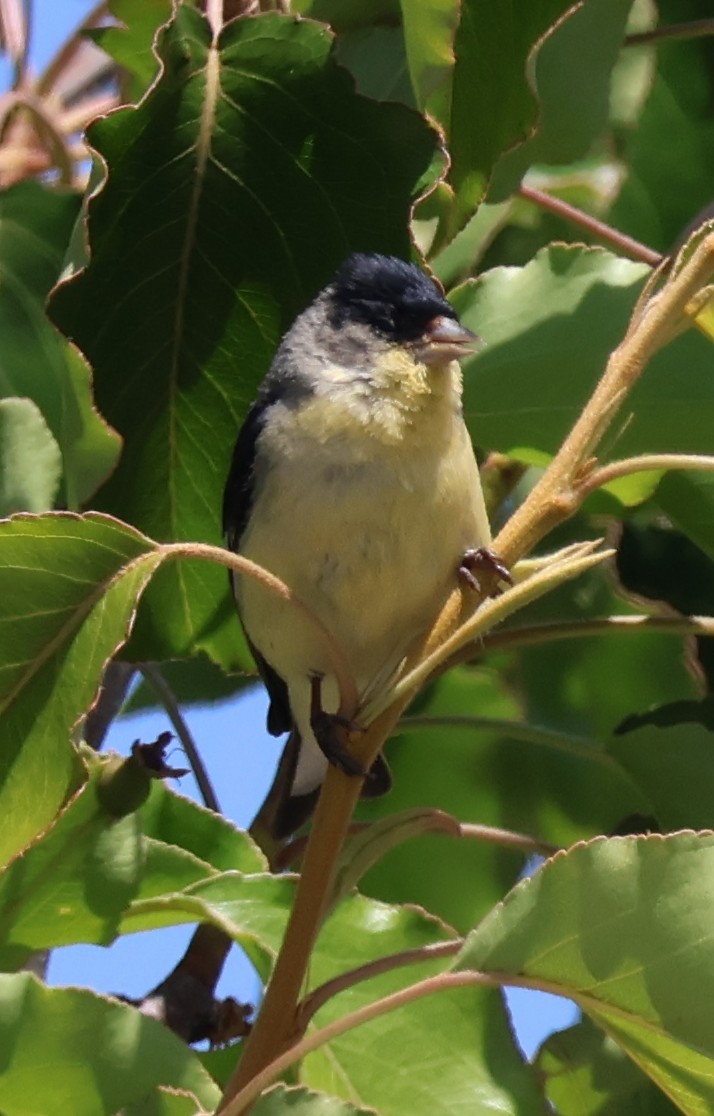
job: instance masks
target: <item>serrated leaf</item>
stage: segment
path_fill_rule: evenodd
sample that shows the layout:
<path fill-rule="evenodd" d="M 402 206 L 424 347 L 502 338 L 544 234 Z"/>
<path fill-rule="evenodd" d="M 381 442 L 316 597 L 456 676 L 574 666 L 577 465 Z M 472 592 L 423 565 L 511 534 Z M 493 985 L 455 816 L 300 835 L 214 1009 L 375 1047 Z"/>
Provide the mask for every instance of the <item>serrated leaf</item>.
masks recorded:
<path fill-rule="evenodd" d="M 118 25 L 100 28 L 93 31 L 90 36 L 121 68 L 123 92 L 127 100 L 138 101 L 154 79 L 158 71 L 159 64 L 152 47 L 158 28 L 169 20 L 172 10 L 171 0 L 112 0 L 107 6 Z"/>
<path fill-rule="evenodd" d="M 502 154 L 526 138 L 536 119 L 538 106 L 530 86 L 528 68 L 532 54 L 537 51 L 558 20 L 574 9 L 571 0 L 518 0 L 514 3 L 494 6 L 489 0 L 467 0 L 462 4 L 461 17 L 454 44 L 456 60 L 452 81 L 450 117 L 446 126 L 452 160 L 449 178 L 456 196 L 454 226 L 460 228 L 473 213 L 485 194 L 491 174 Z"/>
<path fill-rule="evenodd" d="M 70 738 L 73 728 L 92 703 L 100 683 L 104 667 L 128 634 L 138 599 L 163 557 L 155 544 L 127 526 L 105 516 L 58 514 L 37 517 L 21 515 L 0 524 L 0 710 L 4 740 L 0 756 L 0 808 L 4 821 L 0 835 L 0 864 L 4 863 L 50 822 L 80 777 L 80 766 Z"/>
<path fill-rule="evenodd" d="M 0 519 L 20 511 L 41 512 L 52 508 L 59 485 L 62 469 L 61 452 L 39 409 L 31 400 L 11 397 L 0 400 Z"/>
<path fill-rule="evenodd" d="M 158 841 L 182 847 L 219 871 L 237 870 L 246 874 L 266 872 L 267 865 L 263 855 L 247 833 L 237 828 L 230 820 L 171 790 L 162 782 L 157 781 L 153 785 L 150 796 L 141 808 L 142 829 L 146 836 Z"/>
<path fill-rule="evenodd" d="M 500 996 L 492 991 L 473 987 L 441 992 L 432 1000 L 417 1000 L 338 1037 L 305 1059 L 301 1068 L 301 1082 L 348 1099 L 357 1096 L 384 1116 L 403 1116 L 407 1081 L 410 1116 L 430 1116 L 439 1111 L 462 1116 L 484 1116 L 494 1110 L 515 1116 L 545 1116 L 540 1088 L 515 1048 Z M 344 971 L 402 951 L 453 939 L 453 933 L 418 908 L 390 906 L 355 894 L 344 901 L 329 917 L 319 936 L 309 969 L 312 986 L 317 986 Z M 397 968 L 351 986 L 326 1003 L 315 1016 L 316 1026 L 324 1025 L 357 1008 L 444 970 L 448 960 L 425 957 L 420 963 Z"/>
<path fill-rule="evenodd" d="M 172 1085 L 194 1094 L 205 1108 L 213 1110 L 221 1095 L 193 1052 L 166 1028 L 127 1005 L 93 994 L 87 990 L 46 987 L 28 973 L 0 976 L 0 1046 L 4 1052 L 0 1074 L 0 1102 L 4 1116 L 29 1116 L 30 1112 L 70 1112 L 75 1116 L 113 1116 L 121 1107 L 141 1098 L 158 1085 Z"/>
<path fill-rule="evenodd" d="M 0 967 L 11 970 L 20 967 L 32 951 L 78 942 L 110 943 L 116 935 L 123 911 L 137 892 L 143 864 L 143 854 L 140 829 L 135 813 L 117 820 L 103 809 L 96 795 L 97 773 L 81 790 L 45 835 L 0 874 Z"/>
<path fill-rule="evenodd" d="M 714 1022 L 710 1008 L 714 986 L 714 941 L 709 930 L 714 887 L 714 834 L 685 832 L 669 836 L 601 839 L 579 845 L 547 862 L 535 875 L 523 882 L 470 934 L 454 968 L 502 973 L 507 983 L 509 974 L 533 980 L 536 985 L 571 998 L 626 1050 L 640 1068 L 659 1084 L 685 1113 L 703 1116 L 714 1104 Z"/>
<path fill-rule="evenodd" d="M 552 1035 L 539 1050 L 536 1063 L 545 1083 L 546 1095 L 559 1116 L 630 1116 L 675 1116 L 680 1111 L 627 1057 L 616 1043 L 585 1018 L 581 1023 Z"/>
<path fill-rule="evenodd" d="M 45 300 L 60 271 L 64 250 L 79 208 L 78 195 L 53 191 L 34 182 L 24 182 L 0 192 L 0 396 L 30 398 L 40 410 L 62 452 L 66 499 L 73 508 L 85 500 L 112 467 L 118 454 L 118 439 L 93 409 L 87 372 L 76 365 L 77 358 L 46 318 Z"/>
<path fill-rule="evenodd" d="M 245 876 L 237 872 L 227 872 L 195 883 L 180 891 L 136 900 L 127 911 L 121 929 L 123 934 L 200 921 L 212 923 L 241 945 L 265 980 L 269 973 L 269 960 L 276 956 L 281 943 L 294 897 L 294 879 L 286 876 L 277 877 L 266 874 Z"/>
<path fill-rule="evenodd" d="M 108 165 L 108 182 L 90 205 L 89 235 L 92 257 L 89 269 L 54 295 L 53 314 L 65 332 L 77 340 L 95 368 L 99 405 L 126 440 L 120 466 L 100 494 L 99 504 L 159 538 L 219 541 L 221 492 L 237 430 L 282 331 L 296 312 L 307 304 L 351 248 L 374 249 L 409 256 L 409 209 L 432 159 L 436 139 L 424 121 L 401 105 L 376 103 L 354 94 L 350 77 L 331 57 L 331 34 L 319 24 L 272 14 L 227 23 L 216 46 L 205 18 L 184 5 L 160 40 L 163 75 L 138 108 L 113 114 L 92 128 L 90 138 Z M 225 666 L 245 660 L 223 572 L 204 566 L 163 571 L 149 593 L 133 649 L 139 658 L 169 659 L 203 648 Z"/>
<path fill-rule="evenodd" d="M 532 106 L 530 134 L 513 150 L 504 151 L 496 165 L 488 190 L 489 201 L 500 201 L 512 194 L 529 168 L 535 164 L 563 165 L 577 161 L 587 155 L 593 142 L 606 128 L 610 106 L 610 81 L 612 71 L 623 41 L 631 0 L 586 0 L 581 4 L 572 6 L 565 16 L 531 51 L 525 71 L 529 77 L 535 102 Z"/>

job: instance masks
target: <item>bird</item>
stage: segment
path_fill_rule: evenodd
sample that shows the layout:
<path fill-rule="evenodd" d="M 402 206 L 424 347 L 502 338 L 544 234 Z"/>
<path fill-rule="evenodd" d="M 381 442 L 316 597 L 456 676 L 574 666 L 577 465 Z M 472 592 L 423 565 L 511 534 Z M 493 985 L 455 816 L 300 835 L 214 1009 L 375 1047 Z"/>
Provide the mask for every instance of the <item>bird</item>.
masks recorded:
<path fill-rule="evenodd" d="M 417 266 L 392 255 L 354 252 L 285 333 L 237 437 L 223 496 L 223 529 L 227 547 L 278 576 L 329 632 L 349 667 L 360 702 L 349 728 L 359 725 L 359 709 L 389 691 L 415 642 L 427 634 L 458 577 L 479 589 L 478 570 L 489 566 L 497 581 L 509 581 L 508 571 L 490 550 L 491 534 L 474 451 L 462 412 L 462 375 L 458 360 L 473 351 L 481 340 L 461 322 L 435 281 Z M 274 782 L 269 828 L 275 838 L 286 839 L 310 817 L 329 762 L 363 781 L 363 796 L 385 794 L 392 780 L 382 755 L 367 773 L 346 750 L 334 664 L 324 640 L 297 610 L 248 575 L 230 573 L 239 618 L 270 700 L 266 726 L 272 735 L 290 734 Z"/>

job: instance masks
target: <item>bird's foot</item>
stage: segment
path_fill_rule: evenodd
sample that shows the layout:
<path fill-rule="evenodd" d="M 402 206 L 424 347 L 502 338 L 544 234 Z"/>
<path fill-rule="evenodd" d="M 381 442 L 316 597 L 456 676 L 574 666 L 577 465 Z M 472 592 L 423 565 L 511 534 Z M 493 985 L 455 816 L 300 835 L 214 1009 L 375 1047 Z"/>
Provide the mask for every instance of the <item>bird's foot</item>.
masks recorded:
<path fill-rule="evenodd" d="M 372 775 L 348 752 L 342 741 L 340 729 L 350 732 L 362 731 L 358 725 L 348 719 L 337 714 L 326 712 L 322 707 L 321 689 L 322 685 L 322 676 L 312 676 L 311 681 L 311 695 L 310 724 L 319 747 L 329 763 L 348 775 L 369 779 Z"/>
<path fill-rule="evenodd" d="M 465 551 L 458 569 L 458 574 L 468 587 L 478 592 L 482 592 L 487 596 L 497 596 L 501 591 L 498 582 L 504 582 L 509 585 L 513 585 L 513 579 L 508 568 L 493 551 L 483 546 Z"/>

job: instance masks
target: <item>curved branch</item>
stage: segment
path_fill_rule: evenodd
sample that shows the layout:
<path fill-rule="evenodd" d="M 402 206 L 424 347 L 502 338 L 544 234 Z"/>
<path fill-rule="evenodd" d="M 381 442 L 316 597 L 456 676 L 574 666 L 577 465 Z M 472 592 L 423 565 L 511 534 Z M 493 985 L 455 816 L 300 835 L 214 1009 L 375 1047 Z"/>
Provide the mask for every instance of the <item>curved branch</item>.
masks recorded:
<path fill-rule="evenodd" d="M 714 457 L 706 455 L 684 454 L 645 454 L 609 463 L 594 470 L 581 482 L 580 491 L 586 495 L 598 488 L 627 475 L 647 471 L 692 470 L 690 471 L 714 471 Z"/>

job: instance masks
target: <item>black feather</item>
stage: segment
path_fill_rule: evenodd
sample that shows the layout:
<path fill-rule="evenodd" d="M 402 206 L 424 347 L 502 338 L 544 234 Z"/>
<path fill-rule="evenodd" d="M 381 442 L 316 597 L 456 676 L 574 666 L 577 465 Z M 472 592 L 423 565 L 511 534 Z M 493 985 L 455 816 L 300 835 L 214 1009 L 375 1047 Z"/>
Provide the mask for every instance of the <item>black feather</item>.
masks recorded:
<path fill-rule="evenodd" d="M 395 257 L 372 254 L 356 253 L 349 257 L 339 270 L 331 287 L 331 322 L 337 329 L 349 320 L 364 323 L 389 340 L 396 342 L 416 341 L 435 317 L 444 316 L 457 320 L 457 315 L 434 282 L 417 267 Z"/>

